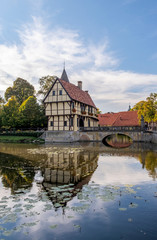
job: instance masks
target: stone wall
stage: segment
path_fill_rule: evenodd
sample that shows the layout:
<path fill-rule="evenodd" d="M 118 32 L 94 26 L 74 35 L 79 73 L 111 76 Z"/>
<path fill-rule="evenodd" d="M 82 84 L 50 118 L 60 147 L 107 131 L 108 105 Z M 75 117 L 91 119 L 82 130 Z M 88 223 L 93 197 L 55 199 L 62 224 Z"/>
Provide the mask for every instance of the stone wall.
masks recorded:
<path fill-rule="evenodd" d="M 157 132 L 153 132 L 152 135 L 152 143 L 153 143 L 157 144 Z"/>
<path fill-rule="evenodd" d="M 45 142 L 72 142 L 79 141 L 79 132 L 77 131 L 46 131 L 42 136 L 43 139 L 45 139 Z"/>

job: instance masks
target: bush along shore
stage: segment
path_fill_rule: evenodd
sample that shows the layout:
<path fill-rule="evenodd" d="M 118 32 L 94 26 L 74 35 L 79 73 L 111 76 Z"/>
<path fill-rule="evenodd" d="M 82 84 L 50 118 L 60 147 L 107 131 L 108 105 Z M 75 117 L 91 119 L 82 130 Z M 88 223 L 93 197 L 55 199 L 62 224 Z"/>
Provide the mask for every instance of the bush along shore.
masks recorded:
<path fill-rule="evenodd" d="M 39 137 L 42 135 L 42 132 L 15 132 L 13 133 L 9 132 L 5 133 L 7 132 L 3 133 L 0 133 L 0 142 L 17 143 L 44 143 L 44 140 Z"/>

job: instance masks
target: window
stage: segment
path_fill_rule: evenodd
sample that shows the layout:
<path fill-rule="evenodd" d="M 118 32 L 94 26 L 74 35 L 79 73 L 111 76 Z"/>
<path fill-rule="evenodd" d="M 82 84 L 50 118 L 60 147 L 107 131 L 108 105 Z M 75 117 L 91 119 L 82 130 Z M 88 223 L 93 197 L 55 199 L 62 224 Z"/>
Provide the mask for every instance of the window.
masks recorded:
<path fill-rule="evenodd" d="M 89 113 L 93 113 L 93 108 L 89 106 L 88 107 L 88 111 Z"/>
<path fill-rule="evenodd" d="M 70 125 L 72 128 L 73 124 L 73 118 L 70 118 Z"/>
<path fill-rule="evenodd" d="M 62 90 L 59 90 L 59 95 L 62 95 Z"/>
<path fill-rule="evenodd" d="M 54 92 L 53 90 L 52 95 L 55 96 L 55 91 Z"/>
<path fill-rule="evenodd" d="M 67 121 L 64 121 L 64 126 L 67 126 Z"/>
<path fill-rule="evenodd" d="M 53 121 L 51 121 L 50 124 L 51 127 L 53 127 Z"/>
<path fill-rule="evenodd" d="M 88 127 L 90 127 L 90 119 L 88 119 Z"/>
<path fill-rule="evenodd" d="M 74 107 L 74 102 L 72 102 L 72 109 L 74 109 L 75 105 Z"/>
<path fill-rule="evenodd" d="M 85 105 L 81 104 L 81 111 L 85 111 Z"/>

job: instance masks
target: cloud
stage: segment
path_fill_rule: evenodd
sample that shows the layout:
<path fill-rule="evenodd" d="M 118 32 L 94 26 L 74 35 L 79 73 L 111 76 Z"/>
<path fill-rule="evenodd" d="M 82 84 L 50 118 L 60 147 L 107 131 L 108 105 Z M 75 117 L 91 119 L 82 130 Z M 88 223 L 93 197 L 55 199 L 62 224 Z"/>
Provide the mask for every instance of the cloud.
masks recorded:
<path fill-rule="evenodd" d="M 85 90 L 88 89 L 96 104 L 103 112 L 110 111 L 114 111 L 127 110 L 129 103 L 134 104 L 138 101 L 147 97 L 150 92 L 156 91 L 156 82 L 157 76 L 149 74 L 140 74 L 122 70 L 114 70 L 119 66 L 120 61 L 110 49 L 109 41 L 105 38 L 97 43 L 87 43 L 82 39 L 77 31 L 55 27 L 53 29 L 39 18 L 34 17 L 31 23 L 24 25 L 17 31 L 19 38 L 18 43 L 10 44 L 6 43 L 0 44 L 0 71 L 1 91 L 4 92 L 7 87 L 12 86 L 13 81 L 18 77 L 26 79 L 34 85 L 37 90 L 38 86 L 38 79 L 43 76 L 50 75 L 56 75 L 60 78 L 63 67 L 63 62 L 66 62 L 66 67 L 69 78 L 72 83 L 77 83 L 79 80 L 83 81 L 83 86 Z"/>
<path fill-rule="evenodd" d="M 101 185 L 111 185 L 130 184 L 137 185 L 151 180 L 151 177 L 146 170 L 142 168 L 140 163 L 139 162 L 138 164 L 136 159 L 131 157 L 126 157 L 110 156 L 110 161 L 108 161 L 108 156 L 100 156 L 99 159 L 99 167 L 93 175 L 92 178 L 93 181 Z"/>
<path fill-rule="evenodd" d="M 79 81 L 83 78 L 84 89 L 88 89 L 92 96 L 95 101 L 96 105 L 104 112 L 113 111 L 117 112 L 118 111 L 124 111 L 128 109 L 129 104 L 133 105 L 139 101 L 144 100 L 148 95 L 149 97 L 150 92 L 157 92 L 157 87 L 156 83 L 157 79 L 157 75 L 145 74 L 140 74 L 127 71 L 118 71 L 108 70 L 104 71 L 94 70 L 89 71 L 83 71 L 79 73 L 72 74 L 71 78 Z"/>

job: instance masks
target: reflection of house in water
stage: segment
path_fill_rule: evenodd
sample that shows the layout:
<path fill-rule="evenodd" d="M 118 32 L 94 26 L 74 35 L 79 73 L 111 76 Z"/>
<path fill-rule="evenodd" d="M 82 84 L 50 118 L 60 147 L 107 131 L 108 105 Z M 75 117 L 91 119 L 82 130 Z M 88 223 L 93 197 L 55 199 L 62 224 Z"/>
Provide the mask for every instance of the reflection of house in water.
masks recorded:
<path fill-rule="evenodd" d="M 63 153 L 63 151 L 49 152 L 48 155 L 47 165 L 45 169 L 44 170 L 44 182 L 63 184 L 72 183 L 76 183 L 80 181 L 84 178 L 93 173 L 97 167 L 98 155 L 97 153 L 93 152 L 85 151 L 81 151 L 78 149 L 74 149 L 65 151 L 65 148 Z"/>
<path fill-rule="evenodd" d="M 48 155 L 47 166 L 43 170 L 43 174 L 44 178 L 43 185 L 46 189 L 48 193 L 51 200 L 56 208 L 62 206 L 66 206 L 66 203 L 72 199 L 79 192 L 83 185 L 88 183 L 91 177 L 91 175 L 97 167 L 98 157 L 98 153 L 86 151 L 83 151 L 79 149 L 75 149 L 69 150 L 68 148 L 61 151 L 49 152 Z"/>

